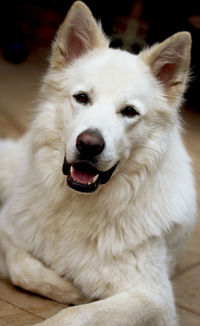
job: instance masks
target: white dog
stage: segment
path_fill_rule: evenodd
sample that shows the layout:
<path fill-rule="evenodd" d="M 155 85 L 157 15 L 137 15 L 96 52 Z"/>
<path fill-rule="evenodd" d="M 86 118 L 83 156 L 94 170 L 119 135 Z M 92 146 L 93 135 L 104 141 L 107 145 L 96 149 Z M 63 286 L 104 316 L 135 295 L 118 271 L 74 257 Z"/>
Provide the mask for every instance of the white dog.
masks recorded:
<path fill-rule="evenodd" d="M 182 142 L 179 111 L 187 81 L 190 58 L 191 38 L 188 32 L 177 33 L 162 43 L 147 49 L 137 56 L 122 51 L 109 48 L 108 41 L 87 7 L 81 2 L 75 2 L 58 32 L 52 51 L 49 69 L 45 78 L 35 119 L 26 135 L 17 142 L 5 141 L 0 143 L 0 193 L 2 204 L 0 219 L 1 234 L 0 239 L 0 269 L 1 275 L 20 287 L 64 303 L 85 304 L 65 309 L 40 325 L 53 326 L 175 326 L 177 322 L 172 288 L 169 280 L 179 255 L 195 221 L 195 192 L 189 157 Z"/>

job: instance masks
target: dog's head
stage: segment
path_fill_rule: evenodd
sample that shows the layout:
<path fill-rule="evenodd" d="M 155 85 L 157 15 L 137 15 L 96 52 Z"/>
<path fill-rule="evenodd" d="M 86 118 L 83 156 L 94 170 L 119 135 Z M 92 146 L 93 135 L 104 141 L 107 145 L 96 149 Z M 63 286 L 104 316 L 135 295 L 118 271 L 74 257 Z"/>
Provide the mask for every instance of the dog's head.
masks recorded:
<path fill-rule="evenodd" d="M 156 158 L 167 149 L 167 134 L 177 118 L 177 109 L 180 104 L 185 87 L 190 59 L 190 53 L 191 41 L 189 33 L 185 32 L 176 34 L 160 44 L 147 49 L 137 56 L 130 54 L 125 51 L 110 49 L 108 41 L 104 35 L 99 24 L 97 24 L 87 6 L 78 1 L 74 3 L 58 32 L 53 48 L 50 64 L 50 69 L 46 79 L 50 97 L 54 99 L 55 105 L 63 123 L 63 141 L 65 149 L 63 172 L 67 177 L 67 184 L 76 191 L 89 193 L 96 191 L 100 184 L 105 184 L 119 171 L 134 169 L 139 164 L 148 165 L 151 160 L 151 165 L 155 164 Z"/>

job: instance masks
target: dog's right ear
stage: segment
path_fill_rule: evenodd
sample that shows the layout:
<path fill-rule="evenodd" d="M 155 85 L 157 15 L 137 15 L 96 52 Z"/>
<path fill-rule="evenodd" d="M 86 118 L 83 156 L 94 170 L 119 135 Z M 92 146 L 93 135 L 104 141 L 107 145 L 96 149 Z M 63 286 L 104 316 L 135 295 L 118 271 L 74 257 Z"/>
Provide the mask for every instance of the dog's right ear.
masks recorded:
<path fill-rule="evenodd" d="M 80 1 L 76 1 L 72 6 L 67 15 L 64 21 L 60 27 L 57 34 L 55 41 L 53 45 L 52 54 L 50 62 L 52 69 L 60 69 L 67 64 L 72 62 L 75 59 L 80 57 L 80 56 L 97 47 L 108 47 L 108 42 L 102 30 L 100 25 L 96 22 L 90 10 L 84 3 Z"/>
<path fill-rule="evenodd" d="M 187 82 L 188 77 L 188 73 L 190 61 L 191 43 L 191 37 L 190 33 L 186 32 L 178 32 L 159 44 L 157 44 L 141 53 L 140 56 L 149 66 L 153 74 L 159 82 L 164 88 L 166 92 L 167 98 L 172 102 L 179 100 L 182 96 Z"/>

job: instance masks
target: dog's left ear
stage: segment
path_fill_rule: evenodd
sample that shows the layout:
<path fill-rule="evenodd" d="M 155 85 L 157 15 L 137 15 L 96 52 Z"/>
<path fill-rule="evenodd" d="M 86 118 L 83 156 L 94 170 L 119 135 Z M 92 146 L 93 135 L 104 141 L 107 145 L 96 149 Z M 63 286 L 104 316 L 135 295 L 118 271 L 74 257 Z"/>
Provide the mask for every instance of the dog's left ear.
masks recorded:
<path fill-rule="evenodd" d="M 76 1 L 72 6 L 67 15 L 64 21 L 60 27 L 58 31 L 57 36 L 53 45 L 51 60 L 51 67 L 54 68 L 59 69 L 70 62 L 91 50 L 97 47 L 108 47 L 108 42 L 106 38 L 101 29 L 101 27 L 95 20 L 90 10 L 84 3 L 80 1 Z"/>
<path fill-rule="evenodd" d="M 189 67 L 190 63 L 191 41 L 191 37 L 189 32 L 180 32 L 175 34 L 161 43 L 155 45 L 149 49 L 144 51 L 140 55 L 143 60 L 149 65 L 153 74 L 165 88 L 167 96 L 170 101 L 175 101 L 179 96 L 179 99 L 184 92 L 187 80 Z"/>

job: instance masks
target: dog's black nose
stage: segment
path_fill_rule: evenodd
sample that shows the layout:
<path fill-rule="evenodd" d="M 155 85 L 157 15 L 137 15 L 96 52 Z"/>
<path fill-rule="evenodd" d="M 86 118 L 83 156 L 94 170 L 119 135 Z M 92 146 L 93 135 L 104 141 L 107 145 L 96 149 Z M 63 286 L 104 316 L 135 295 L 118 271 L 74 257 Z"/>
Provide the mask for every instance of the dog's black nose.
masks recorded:
<path fill-rule="evenodd" d="M 81 155 L 81 159 L 91 159 L 95 157 L 100 154 L 103 150 L 105 146 L 105 143 L 103 138 L 99 130 L 97 129 L 88 129 L 80 134 L 77 138 L 76 142 L 76 146 Z"/>

